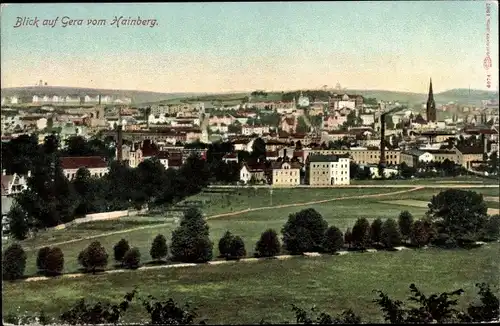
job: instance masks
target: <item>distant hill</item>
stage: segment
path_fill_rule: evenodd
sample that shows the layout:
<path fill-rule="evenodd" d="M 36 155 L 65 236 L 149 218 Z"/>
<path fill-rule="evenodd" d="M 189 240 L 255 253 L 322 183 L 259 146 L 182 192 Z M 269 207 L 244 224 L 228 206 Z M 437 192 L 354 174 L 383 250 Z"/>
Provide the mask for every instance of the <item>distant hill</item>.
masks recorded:
<path fill-rule="evenodd" d="M 16 95 L 20 97 L 38 95 L 55 95 L 59 96 L 72 95 L 77 95 L 82 96 L 87 95 L 91 95 L 95 96 L 100 94 L 121 97 L 128 97 L 132 99 L 132 103 L 135 104 L 146 102 L 154 102 L 172 99 L 175 98 L 183 98 L 201 95 L 201 93 L 164 93 L 144 91 L 128 90 L 118 90 L 106 89 L 86 88 L 68 87 L 48 86 L 32 86 L 28 87 L 1 88 L 1 97 L 7 97 Z"/>

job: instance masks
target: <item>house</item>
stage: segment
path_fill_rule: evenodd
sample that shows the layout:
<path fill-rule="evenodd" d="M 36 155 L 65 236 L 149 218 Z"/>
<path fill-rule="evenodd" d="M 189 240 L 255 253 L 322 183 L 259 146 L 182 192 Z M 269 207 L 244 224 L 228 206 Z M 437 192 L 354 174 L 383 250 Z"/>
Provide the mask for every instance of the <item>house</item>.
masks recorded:
<path fill-rule="evenodd" d="M 293 186 L 300 185 L 300 164 L 295 162 L 289 163 L 291 162 L 272 162 L 272 186 Z"/>
<path fill-rule="evenodd" d="M 139 146 L 133 146 L 130 151 L 129 154 L 128 158 L 129 166 L 132 168 L 136 168 L 143 160 L 143 155 L 142 151 Z"/>
<path fill-rule="evenodd" d="M 288 133 L 295 133 L 298 125 L 298 120 L 296 117 L 292 116 L 283 116 L 281 119 L 280 126 L 282 130 Z"/>
<path fill-rule="evenodd" d="M 244 183 L 249 183 L 250 181 L 254 181 L 260 183 L 264 183 L 267 181 L 266 174 L 266 168 L 264 164 L 252 164 L 244 163 L 240 170 L 240 181 Z"/>
<path fill-rule="evenodd" d="M 238 155 L 235 153 L 229 153 L 225 155 L 224 156 L 222 159 L 225 163 L 233 162 L 238 163 Z"/>
<path fill-rule="evenodd" d="M 308 107 L 310 104 L 309 98 L 307 96 L 303 96 L 302 93 L 302 91 L 298 100 L 298 106 L 301 107 Z"/>
<path fill-rule="evenodd" d="M 422 150 L 416 149 L 408 149 L 410 150 L 403 151 L 401 152 L 400 157 L 400 164 L 404 162 L 407 166 L 412 167 L 417 167 L 418 163 L 422 162 L 426 163 L 434 161 L 435 159 L 434 155 L 428 152 Z"/>
<path fill-rule="evenodd" d="M 375 121 L 374 114 L 361 114 L 360 117 L 362 121 L 362 124 L 366 126 L 369 126 L 375 123 Z"/>
<path fill-rule="evenodd" d="M 6 170 L 2 170 L 1 183 L 1 203 L 2 225 L 2 232 L 8 232 L 8 221 L 6 217 L 14 203 L 14 199 L 13 195 L 20 193 L 26 189 L 27 189 L 27 179 L 31 176 L 30 172 L 25 176 L 15 173 L 12 175 L 7 175 Z"/>
<path fill-rule="evenodd" d="M 350 184 L 350 158 L 346 155 L 309 155 L 307 159 L 307 170 L 306 174 L 308 177 L 309 184 L 315 186 L 338 185 L 346 185 Z"/>
<path fill-rule="evenodd" d="M 72 95 L 67 95 L 65 98 L 65 103 L 70 104 L 79 104 L 80 102 L 80 97 L 78 95 L 74 94 Z"/>
<path fill-rule="evenodd" d="M 249 125 L 245 125 L 243 126 L 242 127 L 242 134 L 248 136 L 255 134 L 261 136 L 266 133 L 268 133 L 271 131 L 270 130 L 269 126 L 261 126 Z"/>
<path fill-rule="evenodd" d="M 277 161 L 279 157 L 279 155 L 278 151 L 266 151 L 266 160 L 271 161 Z"/>
<path fill-rule="evenodd" d="M 168 168 L 176 169 L 180 169 L 181 168 L 184 161 L 183 162 L 183 157 L 181 152 L 170 152 L 166 154 L 165 153 L 159 154 L 158 157 L 164 160 L 167 159 L 167 164 Z"/>
<path fill-rule="evenodd" d="M 368 167 L 372 178 L 380 178 L 379 169 L 380 168 L 376 165 L 360 165 L 360 168 L 363 168 Z M 393 167 L 388 167 L 384 168 L 383 173 L 385 178 L 389 178 L 394 175 L 396 175 L 400 172 L 397 168 Z"/>
<path fill-rule="evenodd" d="M 459 156 L 460 158 L 459 163 L 466 168 L 469 169 L 471 168 L 471 163 L 475 161 L 481 161 L 483 160 L 483 156 L 485 151 L 483 147 L 474 146 L 476 147 L 469 146 L 465 147 L 466 146 L 460 146 L 455 148 L 456 152 Z"/>
<path fill-rule="evenodd" d="M 165 169 L 168 169 L 169 167 L 169 153 L 165 151 L 159 151 L 157 155 L 156 156 Z M 181 160 L 181 166 L 182 164 L 182 158 Z M 175 161 L 175 160 L 176 159 L 172 160 Z M 176 162 L 173 163 L 176 164 Z"/>
<path fill-rule="evenodd" d="M 347 123 L 347 115 L 339 113 L 340 112 L 334 112 L 333 114 L 323 117 L 322 124 L 322 129 L 325 130 L 329 131 L 338 130 L 346 121 Z"/>
<path fill-rule="evenodd" d="M 101 177 L 109 172 L 108 164 L 102 157 L 98 156 L 89 156 L 85 157 L 61 157 L 61 165 L 64 174 L 69 180 L 73 180 L 79 168 L 87 168 L 89 171 L 91 176 L 96 177 Z"/>

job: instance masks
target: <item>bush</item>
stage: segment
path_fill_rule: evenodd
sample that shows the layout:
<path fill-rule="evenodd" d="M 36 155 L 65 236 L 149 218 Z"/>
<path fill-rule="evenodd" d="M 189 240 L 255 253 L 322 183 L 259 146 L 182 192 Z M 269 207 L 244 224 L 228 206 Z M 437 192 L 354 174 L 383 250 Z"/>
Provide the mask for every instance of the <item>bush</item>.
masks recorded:
<path fill-rule="evenodd" d="M 376 245 L 381 244 L 382 234 L 382 227 L 383 223 L 381 219 L 377 217 L 372 223 L 370 227 L 370 239 L 373 245 Z"/>
<path fill-rule="evenodd" d="M 45 273 L 48 275 L 57 275 L 61 273 L 62 273 L 64 266 L 64 255 L 61 249 L 57 247 L 53 248 L 51 248 L 47 256 L 46 255 L 45 266 Z"/>
<path fill-rule="evenodd" d="M 270 257 L 275 256 L 279 254 L 281 250 L 281 245 L 276 231 L 272 229 L 269 229 L 261 234 L 261 236 L 256 245 L 255 251 L 257 257 Z"/>
<path fill-rule="evenodd" d="M 103 248 L 99 241 L 95 241 L 90 244 L 79 256 L 79 261 L 86 270 L 95 273 L 99 269 L 103 269 L 107 266 L 108 260 L 108 255 L 104 247 Z"/>
<path fill-rule="evenodd" d="M 121 239 L 113 248 L 114 253 L 114 257 L 115 261 L 122 263 L 125 255 L 126 253 L 130 248 L 128 241 L 124 239 Z"/>
<path fill-rule="evenodd" d="M 219 257 L 227 257 L 230 253 L 231 248 L 231 244 L 234 238 L 230 231 L 226 231 L 222 238 L 219 241 L 218 245 L 219 253 L 220 253 Z"/>
<path fill-rule="evenodd" d="M 344 239 L 342 232 L 337 227 L 333 226 L 332 226 L 327 229 L 325 235 L 323 247 L 324 251 L 332 254 L 338 251 L 343 247 Z"/>
<path fill-rule="evenodd" d="M 139 249 L 135 247 L 130 249 L 126 252 L 126 253 L 123 259 L 123 263 L 127 268 L 131 269 L 135 269 L 139 267 L 140 263 L 140 259 L 141 255 Z"/>
<path fill-rule="evenodd" d="M 418 220 L 413 223 L 410 235 L 410 243 L 418 247 L 422 247 L 428 244 L 430 240 L 430 231 L 427 226 L 425 222 L 421 220 Z"/>
<path fill-rule="evenodd" d="M 370 224 L 366 218 L 359 218 L 352 229 L 352 242 L 355 248 L 363 250 L 369 247 L 370 239 Z"/>
<path fill-rule="evenodd" d="M 45 272 L 46 268 L 46 263 L 47 257 L 50 252 L 50 247 L 44 247 L 40 249 L 39 249 L 36 262 L 37 268 L 39 271 L 40 272 Z"/>
<path fill-rule="evenodd" d="M 481 232 L 481 236 L 480 239 L 484 241 L 494 241 L 499 239 L 500 237 L 500 215 L 496 214 L 498 215 L 489 216 Z"/>
<path fill-rule="evenodd" d="M 398 224 L 400 233 L 403 240 L 408 240 L 412 229 L 413 221 L 414 220 L 412 214 L 408 211 L 402 211 L 399 216 L 398 220 Z"/>
<path fill-rule="evenodd" d="M 350 248 L 352 244 L 352 232 L 350 228 L 348 228 L 345 233 L 344 236 L 344 243 L 348 246 L 346 247 Z"/>
<path fill-rule="evenodd" d="M 318 251 L 322 251 L 322 246 L 325 232 L 328 226 L 327 222 L 323 218 L 316 210 L 309 208 L 294 214 L 290 214 L 288 220 L 282 229 L 284 248 L 292 254 L 301 254 L 305 252 Z"/>
<path fill-rule="evenodd" d="M 245 246 L 243 241 L 240 236 L 235 236 L 231 241 L 228 255 L 225 257 L 229 260 L 230 259 L 237 259 L 237 260 L 246 256 L 246 251 Z"/>
<path fill-rule="evenodd" d="M 154 260 L 160 260 L 166 258 L 168 254 L 168 247 L 166 239 L 163 235 L 159 234 L 154 238 L 150 251 L 150 255 L 153 259 Z"/>
<path fill-rule="evenodd" d="M 187 263 L 203 263 L 211 260 L 213 256 L 213 244 L 209 238 L 209 228 L 207 223 L 200 211 L 194 208 L 191 208 L 186 211 L 179 227 L 172 232 L 172 242 L 171 246 L 172 260 Z"/>
<path fill-rule="evenodd" d="M 3 254 L 2 265 L 2 274 L 4 280 L 13 280 L 18 279 L 23 277 L 26 265 L 27 256 L 25 252 L 22 247 L 18 243 L 14 243 L 5 250 Z"/>
<path fill-rule="evenodd" d="M 388 219 L 383 223 L 382 228 L 382 232 L 381 237 L 382 243 L 385 247 L 389 249 L 399 245 L 401 244 L 401 236 L 399 232 L 398 227 L 396 223 L 393 219 Z"/>

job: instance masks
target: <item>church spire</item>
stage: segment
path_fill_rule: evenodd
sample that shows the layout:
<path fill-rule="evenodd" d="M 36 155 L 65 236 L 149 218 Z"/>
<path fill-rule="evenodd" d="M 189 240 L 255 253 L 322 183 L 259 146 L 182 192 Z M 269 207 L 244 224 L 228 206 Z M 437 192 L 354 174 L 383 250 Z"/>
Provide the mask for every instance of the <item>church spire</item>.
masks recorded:
<path fill-rule="evenodd" d="M 436 107 L 433 95 L 432 80 L 430 77 L 429 92 L 428 97 L 426 110 L 427 120 L 428 122 L 432 121 L 435 122 L 436 120 Z"/>
<path fill-rule="evenodd" d="M 434 101 L 433 94 L 432 79 L 431 77 L 430 79 L 429 92 L 428 96 L 429 98 L 427 99 Z"/>

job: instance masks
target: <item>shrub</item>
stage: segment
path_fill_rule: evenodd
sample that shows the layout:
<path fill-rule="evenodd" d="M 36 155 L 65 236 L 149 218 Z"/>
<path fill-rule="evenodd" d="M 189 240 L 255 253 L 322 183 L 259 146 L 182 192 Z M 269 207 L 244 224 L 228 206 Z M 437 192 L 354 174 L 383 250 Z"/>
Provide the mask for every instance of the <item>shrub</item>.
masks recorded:
<path fill-rule="evenodd" d="M 209 228 L 207 223 L 200 211 L 194 208 L 191 208 L 186 211 L 179 227 L 172 232 L 172 242 L 171 246 L 172 260 L 187 263 L 203 263 L 211 260 L 213 256 L 213 244 L 209 238 Z"/>
<path fill-rule="evenodd" d="M 50 252 L 50 247 L 44 247 L 40 249 L 39 249 L 36 262 L 37 268 L 40 272 L 44 272 L 46 269 L 46 263 L 47 257 Z"/>
<path fill-rule="evenodd" d="M 46 274 L 51 275 L 56 275 L 60 274 L 63 270 L 64 266 L 64 255 L 61 249 L 57 247 L 53 248 L 51 248 L 47 256 L 46 255 L 45 266 L 45 270 Z"/>
<path fill-rule="evenodd" d="M 222 238 L 219 241 L 218 245 L 220 256 L 218 257 L 227 257 L 230 253 L 231 248 L 231 244 L 234 238 L 230 231 L 226 231 Z"/>
<path fill-rule="evenodd" d="M 135 269 L 139 267 L 140 263 L 140 256 L 141 258 L 140 252 L 138 248 L 134 247 L 134 248 L 129 249 L 126 253 L 123 259 L 123 263 L 127 268 L 131 269 Z"/>
<path fill-rule="evenodd" d="M 382 232 L 381 236 L 382 244 L 387 248 L 393 248 L 398 245 L 401 244 L 401 236 L 398 229 L 396 222 L 392 219 L 388 219 L 383 223 L 382 228 Z"/>
<path fill-rule="evenodd" d="M 324 251 L 332 254 L 338 251 L 342 248 L 344 242 L 344 238 L 342 232 L 337 227 L 333 226 L 332 226 L 327 229 L 325 235 L 323 247 Z"/>
<path fill-rule="evenodd" d="M 275 256 L 279 254 L 281 249 L 281 245 L 276 231 L 272 229 L 269 229 L 262 233 L 260 238 L 257 243 L 255 248 L 256 256 L 261 257 L 270 257 Z"/>
<path fill-rule="evenodd" d="M 382 227 L 383 223 L 381 219 L 377 217 L 372 223 L 370 227 L 370 239 L 372 243 L 372 244 L 376 245 L 381 243 Z"/>
<path fill-rule="evenodd" d="M 420 247 L 424 246 L 428 244 L 430 240 L 430 231 L 427 226 L 425 222 L 421 220 L 418 220 L 413 223 L 410 235 L 410 240 L 411 244 L 416 245 L 414 246 Z"/>
<path fill-rule="evenodd" d="M 322 246 L 325 232 L 328 226 L 327 222 L 323 218 L 316 210 L 309 208 L 294 214 L 290 214 L 288 220 L 282 229 L 284 248 L 292 254 L 301 254 L 310 251 L 322 251 Z"/>
<path fill-rule="evenodd" d="M 163 235 L 159 234 L 154 238 L 150 251 L 150 255 L 153 259 L 154 260 L 160 260 L 166 258 L 168 254 L 168 247 L 166 239 Z"/>
<path fill-rule="evenodd" d="M 124 257 L 126 253 L 130 248 L 128 241 L 124 239 L 121 239 L 113 248 L 114 253 L 114 257 L 115 261 L 122 263 Z"/>
<path fill-rule="evenodd" d="M 83 267 L 88 271 L 95 273 L 99 269 L 103 269 L 107 266 L 108 260 L 108 255 L 106 252 L 105 248 L 101 245 L 99 241 L 95 241 L 90 244 L 84 251 L 81 257 L 79 255 L 79 261 L 81 261 Z"/>
<path fill-rule="evenodd" d="M 489 216 L 481 232 L 481 240 L 488 241 L 494 241 L 499 239 L 500 237 L 500 215 L 496 214 L 498 215 Z"/>
<path fill-rule="evenodd" d="M 352 244 L 352 232 L 350 228 L 348 228 L 345 233 L 344 236 L 344 241 L 348 248 L 350 248 Z"/>
<path fill-rule="evenodd" d="M 14 243 L 5 250 L 3 254 L 2 265 L 2 274 L 4 280 L 13 280 L 18 279 L 23 277 L 26 265 L 27 256 L 25 252 L 22 247 L 18 243 Z"/>
<path fill-rule="evenodd" d="M 355 248 L 363 250 L 364 249 L 368 248 L 370 240 L 370 225 L 367 219 L 365 218 L 359 218 L 352 229 L 352 242 Z"/>
<path fill-rule="evenodd" d="M 408 211 L 402 211 L 399 216 L 398 220 L 398 224 L 400 233 L 403 240 L 407 240 L 409 239 L 412 228 L 413 222 L 414 220 L 412 214 Z"/>
<path fill-rule="evenodd" d="M 150 317 L 150 323 L 157 325 L 161 324 L 166 325 L 190 325 L 194 324 L 194 320 L 197 316 L 195 309 L 191 309 L 189 305 L 187 304 L 183 307 L 177 305 L 174 300 L 170 298 L 166 301 L 160 301 L 150 295 L 147 300 L 143 299 L 142 302 Z"/>
<path fill-rule="evenodd" d="M 229 252 L 227 256 L 226 255 L 227 259 L 239 259 L 246 256 L 246 251 L 245 246 L 243 241 L 240 236 L 235 236 L 231 241 L 229 248 Z"/>

